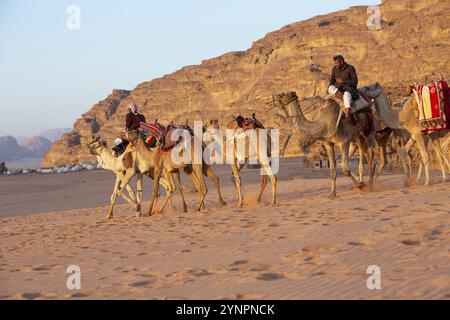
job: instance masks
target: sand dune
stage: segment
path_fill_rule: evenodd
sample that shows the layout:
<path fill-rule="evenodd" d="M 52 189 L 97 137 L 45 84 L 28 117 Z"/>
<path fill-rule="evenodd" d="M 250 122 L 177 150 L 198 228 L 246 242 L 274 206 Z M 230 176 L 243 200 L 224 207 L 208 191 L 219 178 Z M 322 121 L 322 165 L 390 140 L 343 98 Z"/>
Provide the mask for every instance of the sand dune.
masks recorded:
<path fill-rule="evenodd" d="M 362 192 L 351 189 L 347 178 L 338 178 L 338 198 L 332 201 L 325 197 L 329 185 L 326 172 L 312 172 L 311 176 L 293 175 L 299 168 L 293 159 L 283 164 L 282 180 L 279 185 L 279 205 L 267 205 L 270 201 L 270 192 L 266 193 L 263 205 L 252 201 L 259 185 L 257 173 L 248 171 L 243 175 L 247 182 L 245 190 L 248 206 L 235 208 L 234 190 L 228 178 L 223 177 L 225 199 L 230 203 L 227 207 L 218 210 L 214 189 L 207 197 L 207 209 L 201 212 L 180 213 L 173 209 L 150 218 L 134 218 L 131 208 L 124 204 L 118 205 L 115 220 L 104 220 L 106 206 L 29 215 L 4 216 L 0 221 L 0 299 L 94 299 L 336 299 L 450 299 L 449 183 L 438 183 L 437 175 L 432 176 L 436 183 L 429 187 L 419 186 L 404 188 L 401 175 L 384 175 L 377 182 L 375 192 Z M 81 269 L 81 290 L 67 290 L 66 285 L 66 267 L 77 264 Z M 366 268 L 374 264 L 381 268 L 381 290 L 368 290 Z M 189 194 L 187 200 L 191 211 L 197 200 L 196 194 Z M 102 194 L 107 200 L 110 189 L 104 189 Z M 174 205 L 180 206 L 178 195 Z"/>

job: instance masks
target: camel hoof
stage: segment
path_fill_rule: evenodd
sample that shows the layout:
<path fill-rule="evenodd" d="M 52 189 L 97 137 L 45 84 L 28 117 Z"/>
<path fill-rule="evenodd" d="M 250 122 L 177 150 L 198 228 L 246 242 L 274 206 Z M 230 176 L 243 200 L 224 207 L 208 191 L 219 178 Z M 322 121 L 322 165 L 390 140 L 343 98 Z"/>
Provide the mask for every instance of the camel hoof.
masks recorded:
<path fill-rule="evenodd" d="M 187 206 L 185 206 L 184 205 L 183 210 L 184 213 L 188 212 L 188 210 Z"/>
<path fill-rule="evenodd" d="M 112 220 L 113 219 L 113 215 L 109 215 L 104 219 L 108 220 Z"/>
<path fill-rule="evenodd" d="M 332 200 L 336 199 L 336 194 L 333 192 L 332 192 L 328 194 L 328 198 Z"/>
<path fill-rule="evenodd" d="M 227 202 L 223 200 L 222 199 L 219 203 L 219 207 L 222 207 L 227 206 Z"/>
<path fill-rule="evenodd" d="M 362 189 L 366 187 L 366 184 L 363 182 L 359 182 L 359 184 L 357 186 L 358 189 Z"/>

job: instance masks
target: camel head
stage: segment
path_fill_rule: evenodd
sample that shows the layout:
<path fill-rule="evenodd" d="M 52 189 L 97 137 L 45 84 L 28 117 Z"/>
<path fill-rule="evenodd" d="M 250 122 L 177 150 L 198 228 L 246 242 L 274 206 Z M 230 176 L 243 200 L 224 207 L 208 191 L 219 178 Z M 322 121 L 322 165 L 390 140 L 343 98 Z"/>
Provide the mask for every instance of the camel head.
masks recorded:
<path fill-rule="evenodd" d="M 288 92 L 278 94 L 274 94 L 272 97 L 272 103 L 275 107 L 284 109 L 288 104 L 295 100 L 298 100 L 298 96 L 297 96 L 296 92 L 292 91 Z"/>
<path fill-rule="evenodd" d="M 292 113 L 293 112 L 289 112 L 289 107 L 290 103 L 294 101 L 298 101 L 298 97 L 295 91 L 290 91 L 288 92 L 281 93 L 277 94 L 274 94 L 270 103 L 270 105 L 276 109 L 280 110 L 282 115 L 286 116 Z"/>
<path fill-rule="evenodd" d="M 127 139 L 134 144 L 137 142 L 140 136 L 140 134 L 138 130 L 134 130 L 130 131 L 127 131 Z"/>
<path fill-rule="evenodd" d="M 107 145 L 106 141 L 102 140 L 100 136 L 99 135 L 95 136 L 93 134 L 90 141 L 87 145 L 92 155 L 98 155 L 100 154 L 102 149 Z"/>

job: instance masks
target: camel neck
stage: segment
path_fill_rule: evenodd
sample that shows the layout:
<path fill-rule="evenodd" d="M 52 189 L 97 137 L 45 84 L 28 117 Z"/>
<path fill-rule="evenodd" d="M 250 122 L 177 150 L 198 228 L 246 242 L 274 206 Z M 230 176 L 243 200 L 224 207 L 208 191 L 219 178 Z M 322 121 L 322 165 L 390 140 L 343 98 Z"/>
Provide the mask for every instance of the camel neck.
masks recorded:
<path fill-rule="evenodd" d="M 294 100 L 289 104 L 288 109 L 288 113 L 291 118 L 293 127 L 298 131 L 303 134 L 310 138 L 315 139 L 319 139 L 324 138 L 326 132 L 327 126 L 321 121 L 313 121 L 309 120 L 305 117 L 303 112 L 298 101 Z"/>
<path fill-rule="evenodd" d="M 102 150 L 100 154 L 101 155 L 97 155 L 97 159 L 98 161 L 104 169 L 113 170 L 114 170 L 117 160 L 117 158 L 115 157 L 108 151 L 106 145 Z"/>

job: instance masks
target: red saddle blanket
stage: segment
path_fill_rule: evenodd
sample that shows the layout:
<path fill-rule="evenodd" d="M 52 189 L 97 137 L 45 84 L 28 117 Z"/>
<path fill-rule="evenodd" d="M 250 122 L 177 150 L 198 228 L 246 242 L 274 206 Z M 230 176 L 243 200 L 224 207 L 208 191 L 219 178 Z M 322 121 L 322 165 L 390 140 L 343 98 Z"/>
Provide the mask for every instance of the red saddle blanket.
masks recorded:
<path fill-rule="evenodd" d="M 175 127 L 174 125 L 169 125 L 167 128 L 160 124 L 159 123 L 149 124 L 141 122 L 139 131 L 143 134 L 146 145 L 151 148 L 156 146 L 158 143 L 160 149 L 165 151 L 173 149 L 176 145 L 183 141 L 183 132 L 176 130 L 186 130 L 191 136 L 195 136 L 193 131 L 188 125 L 183 125 L 179 127 Z"/>
<path fill-rule="evenodd" d="M 446 82 L 441 80 L 427 85 L 417 84 L 419 85 L 414 86 L 413 90 L 418 107 L 418 120 L 423 132 L 438 131 L 450 129 L 450 93 L 448 85 Z"/>
<path fill-rule="evenodd" d="M 139 130 L 143 134 L 145 143 L 150 147 L 154 147 L 158 142 L 161 144 L 164 138 L 164 136 L 166 129 L 164 126 L 158 123 L 150 124 L 142 122 L 141 121 Z"/>

